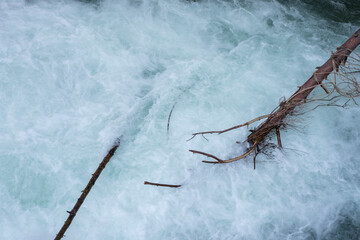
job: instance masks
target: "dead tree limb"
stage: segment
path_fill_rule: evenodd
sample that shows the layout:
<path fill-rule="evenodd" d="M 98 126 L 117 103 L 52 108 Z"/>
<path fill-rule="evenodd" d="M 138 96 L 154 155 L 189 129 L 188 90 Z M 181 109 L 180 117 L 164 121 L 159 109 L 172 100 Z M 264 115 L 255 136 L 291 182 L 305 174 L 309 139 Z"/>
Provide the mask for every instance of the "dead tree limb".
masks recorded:
<path fill-rule="evenodd" d="M 327 79 L 328 75 L 334 71 L 337 73 L 341 65 L 345 65 L 349 56 L 360 43 L 360 29 L 358 29 L 345 43 L 336 49 L 337 51 L 331 55 L 329 59 L 321 66 L 316 68 L 317 69 L 309 79 L 287 100 L 282 101 L 279 106 L 275 108 L 271 114 L 265 115 L 243 124 L 232 127 L 222 131 L 211 131 L 194 133 L 191 139 L 198 135 L 211 134 L 216 133 L 220 134 L 224 132 L 230 131 L 240 127 L 247 126 L 255 121 L 267 118 L 264 122 L 259 125 L 255 130 L 250 130 L 251 133 L 248 136 L 246 141 L 252 146 L 247 152 L 240 156 L 227 160 L 223 160 L 213 155 L 203 152 L 195 150 L 188 150 L 194 153 L 203 155 L 217 160 L 216 162 L 210 161 L 204 161 L 202 162 L 216 164 L 237 161 L 251 154 L 261 144 L 262 144 L 268 135 L 275 130 L 277 137 L 279 147 L 282 147 L 280 136 L 280 127 L 286 126 L 285 118 L 290 115 L 293 115 L 296 107 L 306 103 L 309 95 L 317 86 L 321 86 L 329 97 L 331 93 L 335 92 L 341 96 L 351 98 L 355 103 L 354 96 L 360 96 L 360 88 L 358 82 L 348 78 L 349 73 L 345 73 L 345 78 L 350 80 L 344 84 L 349 84 L 354 88 L 353 92 L 343 92 L 338 86 L 336 75 L 334 73 L 334 82 L 327 83 L 333 87 L 333 91 L 329 91 L 322 82 Z M 258 152 L 256 150 L 254 160 L 254 169 L 255 167 L 255 159 Z M 353 65 L 360 66 L 359 64 L 353 63 Z"/>
<path fill-rule="evenodd" d="M 329 59 L 321 66 L 317 68 L 313 75 L 296 91 L 288 100 L 281 103 L 278 110 L 273 114 L 263 123 L 258 127 L 246 138 L 249 143 L 258 142 L 262 142 L 269 133 L 274 129 L 283 125 L 285 117 L 292 113 L 295 107 L 305 103 L 307 98 L 314 88 L 321 84 L 322 81 L 328 77 L 328 76 L 333 70 L 338 71 L 340 64 L 345 64 L 348 57 L 351 53 L 360 43 L 360 28 L 341 46 L 337 48 L 337 51 L 331 55 Z"/>
<path fill-rule="evenodd" d="M 81 195 L 78 199 L 75 205 L 71 211 L 66 211 L 70 214 L 69 215 L 67 219 L 58 233 L 55 238 L 55 240 L 59 240 L 64 237 L 64 235 L 66 231 L 72 222 L 81 206 L 88 194 L 90 192 L 96 181 L 105 167 L 106 165 L 110 160 L 119 146 L 120 144 L 120 139 L 117 139 L 114 143 L 112 147 L 99 165 L 97 169 L 91 178 L 84 190 L 83 190 Z"/>

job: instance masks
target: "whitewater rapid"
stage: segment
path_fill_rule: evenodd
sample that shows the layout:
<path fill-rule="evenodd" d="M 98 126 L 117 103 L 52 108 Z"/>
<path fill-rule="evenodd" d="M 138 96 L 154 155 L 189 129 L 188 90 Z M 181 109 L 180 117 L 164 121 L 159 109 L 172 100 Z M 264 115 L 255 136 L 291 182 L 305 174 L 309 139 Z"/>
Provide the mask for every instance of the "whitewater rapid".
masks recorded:
<path fill-rule="evenodd" d="M 277 1 L 167 1 L 163 0 L 135 1 L 104 0 L 93 3 L 65 0 L 55 2 L 42 0 L 20 1 L 0 0 L 0 239 L 52 239 L 56 235 L 92 174 L 117 137 L 122 136 L 122 143 L 77 214 L 64 239 L 323 239 L 357 239 L 360 233 L 360 148 L 360 108 L 353 104 L 346 109 L 330 107 L 317 109 L 295 120 L 294 127 L 282 132 L 283 152 L 275 150 L 270 158 L 260 154 L 255 172 L 251 159 L 223 165 L 207 165 L 201 162 L 205 157 L 190 154 L 189 149 L 205 151 L 224 158 L 234 157 L 246 149 L 246 145 L 234 143 L 245 140 L 249 129 L 241 129 L 221 135 L 208 136 L 208 142 L 200 136 L 187 142 L 193 132 L 225 129 L 271 112 L 283 97 L 289 97 L 349 36 L 359 28 L 359 24 L 325 19 L 306 9 L 301 3 L 285 5 Z M 143 185 L 144 181 L 184 185 L 177 190 Z M 173 106 L 170 127 L 167 134 L 168 115 Z"/>

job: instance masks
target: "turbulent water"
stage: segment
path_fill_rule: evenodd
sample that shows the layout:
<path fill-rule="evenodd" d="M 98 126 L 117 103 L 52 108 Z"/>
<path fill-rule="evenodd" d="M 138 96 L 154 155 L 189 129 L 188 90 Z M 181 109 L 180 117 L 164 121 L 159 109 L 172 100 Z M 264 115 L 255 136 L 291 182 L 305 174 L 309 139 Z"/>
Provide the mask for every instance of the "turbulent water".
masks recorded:
<path fill-rule="evenodd" d="M 190 154 L 189 149 L 206 151 L 224 158 L 239 155 L 248 146 L 234 142 L 246 140 L 247 128 L 220 135 L 196 138 L 187 142 L 193 132 L 228 128 L 272 111 L 283 97 L 288 97 L 314 72 L 314 68 L 325 62 L 333 51 L 359 28 L 360 8 L 357 1 L 278 1 L 175 1 L 156 0 L 52 1 L 38 0 L 26 1 L 0 0 L 0 239 L 52 239 L 56 235 L 92 174 L 117 137 L 122 136 L 122 144 L 105 169 L 66 233 L 66 239 L 325 239 L 359 239 L 360 231 L 360 109 L 352 103 L 347 109 L 332 107 L 319 108 L 296 119 L 293 123 L 294 127 L 282 132 L 284 151 L 274 150 L 272 156 L 258 155 L 257 169 L 253 171 L 252 158 L 230 164 L 208 165 L 201 162 L 205 157 Z M 144 181 L 184 185 L 178 189 L 143 186 Z M 173 106 L 169 129 L 167 134 L 168 115 Z"/>

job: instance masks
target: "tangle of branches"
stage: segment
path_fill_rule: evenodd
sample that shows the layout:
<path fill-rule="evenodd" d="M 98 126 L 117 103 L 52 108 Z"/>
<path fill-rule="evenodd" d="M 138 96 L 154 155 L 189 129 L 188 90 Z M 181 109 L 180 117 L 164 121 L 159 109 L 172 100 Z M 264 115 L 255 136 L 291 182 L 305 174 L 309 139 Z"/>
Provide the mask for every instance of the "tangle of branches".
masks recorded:
<path fill-rule="evenodd" d="M 205 163 L 220 164 L 233 162 L 245 158 L 253 153 L 254 167 L 257 154 L 263 152 L 264 148 L 273 145 L 267 143 L 269 136 L 272 132 L 276 133 L 278 147 L 282 148 L 280 133 L 280 129 L 284 129 L 288 124 L 286 120 L 290 116 L 294 116 L 299 115 L 296 110 L 301 106 L 311 103 L 315 103 L 315 107 L 310 110 L 314 110 L 319 107 L 326 106 L 346 107 L 350 101 L 357 105 L 356 99 L 360 96 L 359 80 L 360 78 L 360 55 L 352 51 L 360 44 L 360 28 L 341 46 L 337 48 L 336 52 L 331 54 L 330 58 L 321 66 L 316 68 L 317 69 L 313 74 L 289 99 L 285 99 L 269 114 L 264 115 L 242 124 L 220 131 L 211 131 L 199 132 L 192 134 L 190 140 L 199 135 L 203 136 L 207 140 L 204 135 L 211 134 L 220 134 L 231 131 L 244 126 L 248 126 L 253 123 L 265 119 L 267 119 L 253 130 L 251 130 L 246 140 L 250 145 L 249 149 L 242 155 L 229 159 L 225 160 L 211 154 L 196 150 L 188 150 L 195 154 L 200 154 L 215 160 L 213 161 L 202 161 Z M 308 96 L 318 85 L 324 90 L 324 94 L 320 94 L 319 96 L 310 98 Z"/>

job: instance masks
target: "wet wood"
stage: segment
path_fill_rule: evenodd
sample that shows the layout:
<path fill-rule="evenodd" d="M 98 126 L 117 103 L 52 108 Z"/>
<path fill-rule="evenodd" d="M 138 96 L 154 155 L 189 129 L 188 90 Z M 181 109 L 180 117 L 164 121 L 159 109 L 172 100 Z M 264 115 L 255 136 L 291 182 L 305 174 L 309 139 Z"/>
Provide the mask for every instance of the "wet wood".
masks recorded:
<path fill-rule="evenodd" d="M 250 130 L 251 133 L 248 136 L 246 141 L 252 146 L 247 152 L 240 156 L 227 160 L 223 160 L 211 154 L 195 150 L 189 150 L 190 152 L 203 155 L 214 159 L 218 161 L 204 161 L 202 162 L 216 164 L 227 163 L 239 160 L 246 157 L 250 154 L 257 148 L 263 144 L 267 136 L 274 130 L 276 131 L 278 146 L 282 149 L 282 145 L 280 135 L 280 127 L 285 126 L 285 118 L 293 113 L 296 107 L 306 103 L 308 96 L 317 86 L 321 86 L 328 95 L 330 93 L 322 83 L 333 70 L 338 71 L 339 67 L 341 64 L 345 65 L 348 57 L 352 52 L 360 43 L 360 29 L 358 29 L 342 46 L 338 47 L 336 52 L 331 54 L 330 58 L 321 66 L 315 68 L 317 69 L 309 79 L 287 100 L 282 101 L 278 107 L 270 114 L 261 116 L 243 124 L 239 125 L 220 131 L 211 131 L 194 133 L 191 139 L 198 135 L 211 134 L 215 133 L 219 134 L 233 130 L 250 124 L 256 121 L 266 118 L 267 119 L 254 130 Z M 260 151 L 258 148 L 254 158 L 254 170 L 255 168 L 255 162 L 256 156 Z M 336 83 L 332 86 L 340 93 L 341 91 L 337 89 Z"/>
<path fill-rule="evenodd" d="M 145 181 L 144 180 L 144 185 L 151 185 L 164 187 L 177 188 L 181 187 L 183 185 L 176 185 L 166 184 L 156 183 Z"/>
<path fill-rule="evenodd" d="M 317 69 L 309 79 L 287 100 L 282 102 L 279 106 L 278 110 L 276 111 L 269 117 L 246 138 L 249 143 L 254 143 L 255 141 L 262 142 L 269 133 L 274 129 L 278 128 L 284 124 L 284 119 L 294 111 L 295 107 L 305 103 L 307 98 L 314 88 L 320 85 L 321 86 L 322 81 L 327 78 L 330 73 L 334 70 L 337 71 L 340 65 L 346 63 L 347 58 L 351 53 L 360 43 L 360 28 L 341 46 L 337 48 L 337 51 L 331 55 L 329 59 L 321 66 L 317 68 Z"/>
<path fill-rule="evenodd" d="M 107 154 L 101 162 L 98 167 L 94 174 L 92 174 L 92 176 L 84 190 L 83 190 L 81 195 L 78 199 L 75 205 L 71 211 L 66 211 L 70 214 L 69 215 L 67 219 L 58 233 L 55 238 L 55 240 L 59 240 L 64 237 L 64 235 L 66 231 L 71 224 L 82 204 L 94 185 L 96 181 L 105 167 L 106 167 L 106 165 L 110 160 L 119 146 L 120 144 L 120 139 L 117 139 L 114 143 L 111 149 L 109 150 Z"/>

